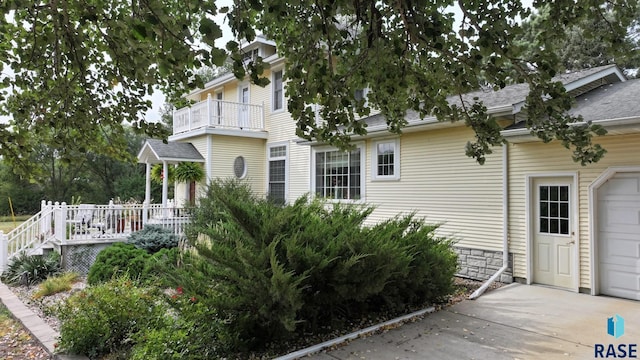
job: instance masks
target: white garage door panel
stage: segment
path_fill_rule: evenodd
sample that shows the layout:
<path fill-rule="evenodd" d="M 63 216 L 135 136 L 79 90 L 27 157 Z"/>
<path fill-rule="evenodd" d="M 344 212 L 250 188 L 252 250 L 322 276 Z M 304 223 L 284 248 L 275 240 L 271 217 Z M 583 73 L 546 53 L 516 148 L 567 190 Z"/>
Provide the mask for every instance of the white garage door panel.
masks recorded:
<path fill-rule="evenodd" d="M 640 172 L 617 174 L 598 189 L 598 248 L 600 287 L 600 293 L 626 298 L 640 300 Z"/>
<path fill-rule="evenodd" d="M 607 288 L 605 294 L 629 299 L 640 300 L 640 274 L 636 273 L 630 273 L 620 269 L 623 269 L 614 265 L 609 265 L 600 269 L 601 277 L 602 277 L 601 281 L 607 284 Z"/>
<path fill-rule="evenodd" d="M 614 178 L 610 179 L 605 186 L 609 186 L 609 190 L 607 195 L 626 195 L 640 194 L 640 179 L 633 173 L 620 173 L 622 174 L 617 174 Z"/>

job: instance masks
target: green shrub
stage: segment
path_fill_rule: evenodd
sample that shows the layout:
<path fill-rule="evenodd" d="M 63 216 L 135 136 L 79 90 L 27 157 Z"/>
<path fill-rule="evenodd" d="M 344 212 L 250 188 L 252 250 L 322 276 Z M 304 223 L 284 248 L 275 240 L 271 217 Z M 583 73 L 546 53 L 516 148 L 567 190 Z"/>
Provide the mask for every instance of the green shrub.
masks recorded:
<path fill-rule="evenodd" d="M 220 339 L 225 337 L 225 333 L 214 307 L 210 303 L 210 295 L 200 298 L 187 293 L 182 287 L 178 287 L 172 295 L 166 297 L 171 310 L 167 313 L 151 328 L 139 333 L 136 339 L 136 343 L 131 352 L 129 359 L 134 360 L 156 359 L 160 360 L 169 359 L 204 359 L 223 358 L 225 349 L 220 347 Z"/>
<path fill-rule="evenodd" d="M 150 253 L 155 253 L 165 248 L 170 249 L 178 246 L 179 242 L 179 237 L 170 230 L 158 225 L 146 225 L 142 230 L 132 233 L 129 237 L 127 242 L 136 246 L 137 248 L 145 250 Z"/>
<path fill-rule="evenodd" d="M 98 254 L 94 263 L 89 270 L 87 281 L 90 284 L 95 284 L 107 281 L 118 275 L 127 274 L 132 278 L 138 278 L 141 274 L 145 266 L 146 261 L 150 255 L 144 250 L 136 248 L 133 244 L 116 243 L 105 249 Z"/>
<path fill-rule="evenodd" d="M 2 275 L 2 281 L 10 284 L 29 285 L 38 283 L 50 276 L 59 273 L 61 269 L 60 264 L 60 255 L 54 252 L 47 255 L 29 255 L 23 252 L 18 255 L 12 260 L 7 269 Z"/>
<path fill-rule="evenodd" d="M 247 186 L 235 181 L 217 182 L 210 184 L 206 197 L 202 198 L 187 232 L 190 242 L 211 265 L 207 280 L 215 285 L 215 306 L 223 318 L 228 319 L 228 333 L 237 334 L 230 345 L 235 348 L 260 346 L 271 341 L 310 331 L 315 332 L 327 325 L 363 316 L 371 311 L 402 310 L 410 307 L 440 300 L 452 291 L 457 259 L 450 240 L 433 235 L 438 225 L 428 225 L 410 215 L 392 219 L 372 227 L 365 226 L 364 222 L 374 209 L 370 207 L 339 204 L 330 205 L 318 200 L 298 199 L 294 204 L 279 206 L 253 194 Z"/>
<path fill-rule="evenodd" d="M 140 332 L 155 327 L 157 322 L 165 316 L 167 309 L 158 299 L 160 295 L 149 289 L 138 287 L 135 282 L 126 277 L 115 278 L 102 284 L 89 287 L 73 295 L 60 305 L 56 312 L 61 324 L 59 347 L 62 351 L 78 354 L 82 354 L 95 358 L 105 354 L 126 352 L 135 344 L 134 339 Z"/>

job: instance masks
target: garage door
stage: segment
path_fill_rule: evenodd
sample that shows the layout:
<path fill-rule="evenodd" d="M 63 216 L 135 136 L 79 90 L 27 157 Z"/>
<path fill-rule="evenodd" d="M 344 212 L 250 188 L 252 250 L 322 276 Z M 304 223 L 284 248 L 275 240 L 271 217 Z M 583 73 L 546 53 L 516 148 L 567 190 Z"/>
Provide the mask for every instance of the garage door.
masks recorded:
<path fill-rule="evenodd" d="M 640 172 L 633 172 L 629 173 L 619 173 L 610 179 L 598 189 L 598 248 L 600 287 L 600 293 L 619 297 L 640 300 Z"/>

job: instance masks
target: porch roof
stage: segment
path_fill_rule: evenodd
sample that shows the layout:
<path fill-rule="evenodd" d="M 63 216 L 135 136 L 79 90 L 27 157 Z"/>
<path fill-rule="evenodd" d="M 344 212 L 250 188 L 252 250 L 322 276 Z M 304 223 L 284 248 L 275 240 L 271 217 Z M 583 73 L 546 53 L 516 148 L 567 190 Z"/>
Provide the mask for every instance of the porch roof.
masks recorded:
<path fill-rule="evenodd" d="M 162 140 L 154 139 L 147 139 L 137 157 L 139 163 L 146 163 L 153 164 L 165 162 L 169 163 L 190 162 L 205 162 L 205 159 L 191 143 L 173 142 L 164 143 Z"/>

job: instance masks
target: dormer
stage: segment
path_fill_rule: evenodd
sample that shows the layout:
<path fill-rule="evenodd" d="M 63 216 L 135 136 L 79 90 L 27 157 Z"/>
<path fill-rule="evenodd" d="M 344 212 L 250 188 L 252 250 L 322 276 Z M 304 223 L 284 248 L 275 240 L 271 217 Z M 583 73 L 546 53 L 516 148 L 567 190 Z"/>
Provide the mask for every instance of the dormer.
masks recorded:
<path fill-rule="evenodd" d="M 246 43 L 241 44 L 241 50 L 243 54 L 243 62 L 246 64 L 257 59 L 258 56 L 264 59 L 276 54 L 276 46 L 274 41 L 267 40 L 263 35 L 258 35 L 253 41 Z"/>

